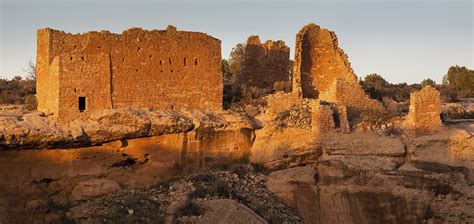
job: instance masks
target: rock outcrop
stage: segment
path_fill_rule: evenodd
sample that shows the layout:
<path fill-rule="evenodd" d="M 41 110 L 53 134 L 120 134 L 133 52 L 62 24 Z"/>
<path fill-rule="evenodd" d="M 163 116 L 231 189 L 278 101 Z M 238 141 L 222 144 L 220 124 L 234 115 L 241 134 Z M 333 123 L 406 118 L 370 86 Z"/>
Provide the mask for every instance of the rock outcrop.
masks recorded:
<path fill-rule="evenodd" d="M 326 139 L 322 145 L 322 153 L 311 167 L 298 167 L 275 171 L 268 176 L 267 188 L 299 210 L 300 215 L 306 223 L 458 223 L 469 223 L 474 221 L 474 214 L 471 208 L 474 204 L 474 191 L 472 175 L 474 144 L 471 133 L 453 127 L 454 130 L 440 132 L 439 134 L 421 137 L 405 142 L 397 138 L 357 133 L 347 134 L 337 134 Z"/>
<path fill-rule="evenodd" d="M 229 126 L 253 129 L 257 126 L 250 120 L 239 115 L 227 112 L 204 113 L 197 111 L 180 112 L 170 111 L 165 112 L 141 109 L 127 109 L 102 110 L 89 116 L 81 117 L 65 125 L 60 125 L 40 112 L 36 112 L 19 116 L 0 116 L 0 149 L 43 148 L 68 148 L 93 145 L 116 140 L 143 137 L 157 136 L 165 134 L 184 133 L 192 130 L 201 126 L 214 126 L 211 128 L 224 129 Z M 220 116 L 221 124 L 216 126 L 214 120 Z"/>

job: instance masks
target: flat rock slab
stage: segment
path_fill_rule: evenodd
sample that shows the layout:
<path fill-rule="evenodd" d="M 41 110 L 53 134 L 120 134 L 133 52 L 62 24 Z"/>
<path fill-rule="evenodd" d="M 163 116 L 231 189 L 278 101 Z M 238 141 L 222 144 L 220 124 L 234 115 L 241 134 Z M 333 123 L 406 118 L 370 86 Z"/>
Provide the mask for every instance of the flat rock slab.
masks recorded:
<path fill-rule="evenodd" d="M 122 190 L 120 186 L 114 181 L 105 179 L 94 179 L 86 181 L 80 183 L 76 186 L 72 192 L 71 196 L 74 201 L 89 200 L 104 196 L 109 194 L 116 193 Z"/>
<path fill-rule="evenodd" d="M 468 173 L 468 179 L 472 182 L 474 182 L 474 178 L 471 171 L 474 170 L 474 136 L 470 133 L 464 130 L 458 129 L 442 132 L 435 135 L 426 136 L 415 139 L 409 146 L 409 151 L 411 151 L 411 160 L 416 168 L 438 172 L 449 172 L 453 170 L 463 171 Z"/>
<path fill-rule="evenodd" d="M 193 219 L 193 223 L 211 224 L 266 224 L 267 222 L 261 217 L 253 211 L 246 206 L 235 201 L 230 199 L 214 199 L 216 200 L 202 201 L 198 202 L 199 206 L 204 210 L 204 214 L 194 220 Z"/>
<path fill-rule="evenodd" d="M 326 140 L 322 143 L 323 150 L 329 155 L 363 155 L 392 156 L 404 156 L 405 152 L 405 146 L 399 139 L 385 136 L 382 136 L 370 133 L 353 133 L 349 134 L 338 134 L 328 135 Z"/>

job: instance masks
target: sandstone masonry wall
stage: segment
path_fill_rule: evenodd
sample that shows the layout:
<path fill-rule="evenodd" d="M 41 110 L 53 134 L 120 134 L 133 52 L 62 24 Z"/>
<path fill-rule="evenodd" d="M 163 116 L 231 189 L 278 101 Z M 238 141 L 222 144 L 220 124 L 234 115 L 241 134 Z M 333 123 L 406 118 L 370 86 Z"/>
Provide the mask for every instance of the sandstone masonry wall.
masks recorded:
<path fill-rule="evenodd" d="M 273 88 L 275 82 L 280 81 L 290 81 L 289 62 L 289 55 L 290 49 L 286 46 L 284 41 L 275 41 L 267 40 L 263 45 L 260 41 L 259 36 L 250 36 L 247 40 L 246 46 L 244 52 L 244 59 L 242 63 L 238 82 L 238 86 L 242 85 L 253 86 L 260 88 Z"/>
<path fill-rule="evenodd" d="M 82 34 L 71 34 L 49 29 L 38 30 L 37 71 L 38 110 L 51 112 L 62 121 L 68 121 L 82 114 L 104 109 L 134 107 L 132 108 L 183 109 L 222 110 L 222 104 L 223 84 L 221 72 L 221 57 L 220 40 L 203 33 L 178 31 L 170 25 L 166 30 L 153 30 L 149 31 L 138 28 L 133 28 L 125 31 L 121 34 L 114 34 L 107 31 L 93 32 Z M 79 97 L 85 97 L 86 110 L 82 113 L 78 110 Z"/>
<path fill-rule="evenodd" d="M 310 102 L 311 112 L 311 123 L 312 131 L 318 134 L 319 136 L 326 133 L 331 132 L 335 130 L 334 113 L 333 109 L 329 106 L 322 105 L 320 101 L 318 100 L 313 100 Z"/>
<path fill-rule="evenodd" d="M 428 85 L 421 90 L 410 94 L 410 102 L 409 113 L 405 121 L 410 133 L 415 135 L 430 134 L 439 131 L 442 125 L 440 116 L 441 110 L 440 94 L 435 88 Z"/>
<path fill-rule="evenodd" d="M 332 102 L 341 105 L 347 106 L 349 110 L 370 108 L 381 109 L 382 105 L 378 101 L 370 99 L 357 81 L 357 77 L 351 67 L 347 56 L 344 52 L 338 45 L 338 40 L 334 32 L 321 28 L 315 24 L 308 24 L 300 30 L 296 37 L 296 44 L 294 65 L 293 78 L 293 92 L 301 97 L 308 98 L 318 98 L 322 101 Z"/>

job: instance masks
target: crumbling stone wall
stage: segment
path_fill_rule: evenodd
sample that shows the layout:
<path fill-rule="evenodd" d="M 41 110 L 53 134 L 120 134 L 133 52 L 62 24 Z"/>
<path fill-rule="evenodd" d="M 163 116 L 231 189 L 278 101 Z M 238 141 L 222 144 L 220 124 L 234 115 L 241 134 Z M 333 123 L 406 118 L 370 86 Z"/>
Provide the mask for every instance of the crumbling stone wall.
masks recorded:
<path fill-rule="evenodd" d="M 125 31 L 121 34 L 114 34 L 107 31 L 93 32 L 82 34 L 71 34 L 49 29 L 42 29 L 38 31 L 37 69 L 37 85 L 38 107 L 40 111 L 51 112 L 62 121 L 68 121 L 80 115 L 99 110 L 114 108 L 126 108 L 185 109 L 220 110 L 222 106 L 223 82 L 221 72 L 221 57 L 220 40 L 203 33 L 178 31 L 170 25 L 166 30 L 153 30 L 149 31 L 138 28 L 133 28 Z M 85 97 L 86 109 L 82 114 L 78 109 L 78 97 Z"/>
<path fill-rule="evenodd" d="M 344 52 L 338 45 L 338 40 L 334 32 L 321 28 L 317 25 L 312 23 L 303 27 L 296 36 L 296 44 L 293 77 L 293 92 L 300 97 L 307 98 L 317 98 L 324 101 L 346 106 L 349 111 L 349 116 L 353 117 L 365 109 L 377 109 L 382 110 L 382 104 L 376 100 L 370 99 L 358 82 L 357 77 L 351 67 L 347 56 Z"/>
<path fill-rule="evenodd" d="M 244 55 L 237 84 L 240 86 L 242 85 L 253 86 L 260 88 L 273 88 L 275 82 L 282 81 L 290 81 L 289 58 L 290 49 L 286 46 L 284 41 L 275 41 L 267 40 L 263 45 L 260 41 L 259 36 L 250 36 L 247 40 L 244 52 Z"/>
<path fill-rule="evenodd" d="M 330 106 L 324 105 L 323 106 L 319 100 L 313 100 L 310 102 L 311 112 L 311 130 L 319 135 L 327 133 L 335 130 L 335 124 L 333 112 L 334 113 L 333 109 Z"/>
<path fill-rule="evenodd" d="M 342 106 L 342 105 L 337 107 L 337 114 L 338 114 L 337 118 L 338 124 L 335 126 L 338 126 L 340 131 L 343 133 L 349 133 L 350 131 L 350 127 L 348 119 L 347 108 L 346 106 Z"/>
<path fill-rule="evenodd" d="M 410 134 L 415 135 L 430 134 L 436 132 L 441 128 L 442 124 L 440 116 L 441 110 L 440 94 L 435 88 L 428 85 L 421 90 L 410 94 L 410 103 L 409 112 L 405 120 L 408 131 Z"/>

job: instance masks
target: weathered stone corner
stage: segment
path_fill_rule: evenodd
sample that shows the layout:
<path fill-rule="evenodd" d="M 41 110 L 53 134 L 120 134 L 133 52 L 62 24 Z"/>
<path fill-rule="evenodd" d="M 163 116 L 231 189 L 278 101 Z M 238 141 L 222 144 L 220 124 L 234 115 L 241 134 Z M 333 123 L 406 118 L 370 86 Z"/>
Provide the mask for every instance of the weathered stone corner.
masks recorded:
<path fill-rule="evenodd" d="M 437 132 L 441 129 L 442 125 L 441 116 L 440 118 L 441 110 L 440 93 L 433 87 L 427 84 L 422 90 L 414 92 L 410 94 L 410 103 L 409 112 L 405 120 L 405 126 L 408 132 L 412 136 L 417 136 L 427 134 L 432 134 Z"/>

